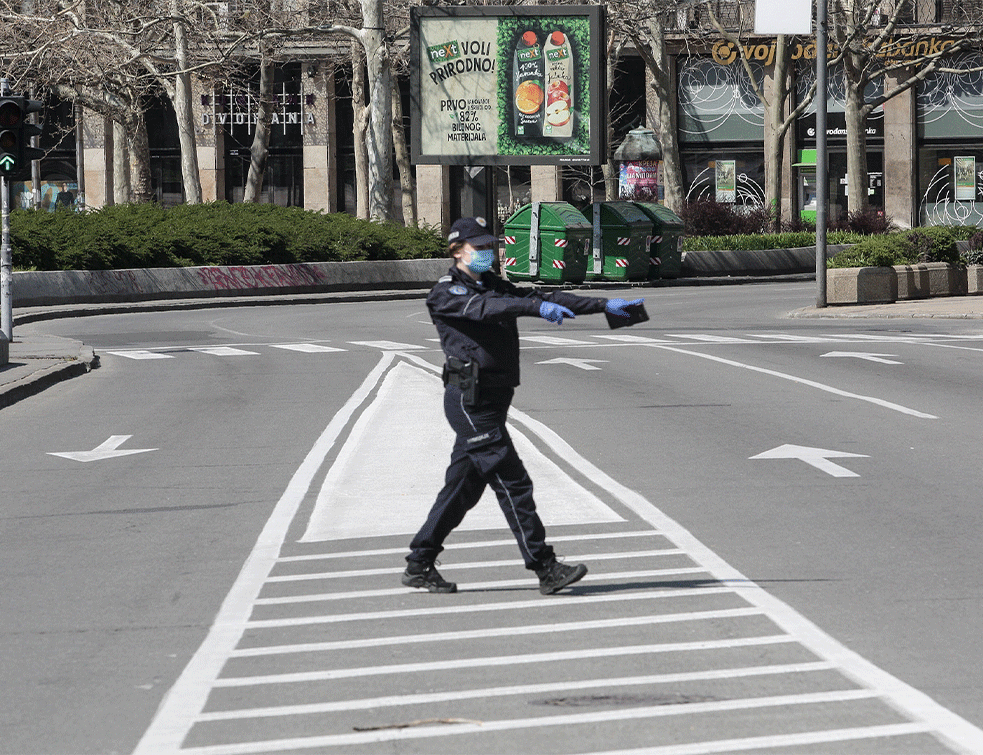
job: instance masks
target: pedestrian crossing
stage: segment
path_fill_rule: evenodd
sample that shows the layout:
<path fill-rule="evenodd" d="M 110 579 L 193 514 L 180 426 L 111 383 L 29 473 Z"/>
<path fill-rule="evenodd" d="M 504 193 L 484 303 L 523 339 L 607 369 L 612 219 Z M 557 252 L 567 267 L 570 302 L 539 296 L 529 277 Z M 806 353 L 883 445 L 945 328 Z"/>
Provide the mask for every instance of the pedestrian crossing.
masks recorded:
<path fill-rule="evenodd" d="M 425 405 L 419 394 L 439 386 L 435 368 L 417 355 L 387 352 L 313 446 L 288 485 L 201 646 L 169 693 L 134 754 L 233 755 L 281 752 L 355 755 L 388 752 L 464 753 L 545 752 L 572 755 L 679 755 L 726 752 L 950 753 L 983 751 L 983 732 L 855 653 L 735 569 L 644 498 L 590 462 L 541 422 L 513 408 L 509 427 L 519 429 L 598 495 L 597 505 L 577 511 L 564 496 L 543 506 L 544 519 L 567 507 L 569 514 L 546 524 L 550 541 L 569 563 L 586 562 L 591 570 L 582 581 L 553 597 L 540 596 L 535 576 L 525 571 L 500 516 L 496 526 L 466 520 L 448 541 L 440 572 L 460 586 L 455 595 L 433 595 L 403 587 L 399 580 L 409 537 L 421 519 L 400 489 L 406 469 L 381 457 L 364 461 L 388 495 L 365 492 L 366 479 L 350 477 L 344 459 L 361 458 L 372 448 L 402 460 L 421 434 L 392 432 L 406 421 L 390 412 L 391 405 Z M 360 515 L 345 524 L 336 511 L 318 526 L 314 489 L 319 479 L 322 499 L 344 501 Z M 427 475 L 438 481 L 444 459 L 431 459 Z M 362 421 L 380 426 L 356 431 L 352 425 Z M 332 457 L 326 476 L 318 471 Z"/>
<path fill-rule="evenodd" d="M 788 345 L 869 343 L 873 342 L 914 344 L 983 341 L 983 335 L 915 335 L 911 334 L 881 335 L 855 333 L 812 335 L 766 332 L 736 336 L 707 333 L 668 333 L 654 336 L 614 333 L 587 333 L 573 337 L 536 334 L 520 335 L 520 342 L 524 348 L 585 348 L 606 346 L 684 345 L 697 346 L 730 345 Z M 367 350 L 387 352 L 406 352 L 439 350 L 437 339 L 426 339 L 421 342 L 413 343 L 389 340 L 370 340 L 335 343 L 328 341 L 284 343 L 201 345 L 122 349 L 109 349 L 101 353 L 133 360 L 158 360 L 175 358 L 183 354 L 199 354 L 218 357 L 256 356 L 276 350 L 308 354 L 335 354 L 355 350 Z"/>

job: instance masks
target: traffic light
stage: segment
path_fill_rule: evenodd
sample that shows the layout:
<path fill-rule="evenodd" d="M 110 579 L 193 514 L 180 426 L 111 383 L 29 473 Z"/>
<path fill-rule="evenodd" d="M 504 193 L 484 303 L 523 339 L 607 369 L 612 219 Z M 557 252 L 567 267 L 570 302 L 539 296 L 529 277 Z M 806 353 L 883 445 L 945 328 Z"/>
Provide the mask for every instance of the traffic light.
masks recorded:
<path fill-rule="evenodd" d="M 40 126 L 28 122 L 27 117 L 30 113 L 38 112 L 43 109 L 43 103 L 23 96 L 7 95 L 0 97 L 0 174 L 9 179 L 24 179 L 30 176 L 30 162 L 43 156 L 43 151 L 30 145 L 31 137 L 40 135 L 42 131 Z"/>

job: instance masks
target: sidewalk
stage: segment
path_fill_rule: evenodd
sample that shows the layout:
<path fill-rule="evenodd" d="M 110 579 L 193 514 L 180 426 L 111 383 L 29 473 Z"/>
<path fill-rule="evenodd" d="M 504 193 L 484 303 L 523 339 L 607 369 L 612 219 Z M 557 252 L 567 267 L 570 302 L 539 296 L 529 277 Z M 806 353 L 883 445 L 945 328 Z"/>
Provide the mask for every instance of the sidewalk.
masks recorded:
<path fill-rule="evenodd" d="M 15 326 L 13 340 L 9 345 L 9 363 L 0 367 L 0 409 L 41 391 L 59 381 L 85 373 L 98 366 L 98 358 L 91 348 L 77 341 L 60 337 L 43 335 L 28 335 L 21 338 Z"/>
<path fill-rule="evenodd" d="M 54 336 L 26 334 L 16 324 L 56 317 L 79 316 L 100 313 L 201 306 L 252 306 L 306 302 L 328 298 L 353 301 L 382 296 L 405 298 L 426 296 L 426 291 L 401 291 L 324 294 L 312 297 L 298 296 L 270 297 L 240 297 L 217 300 L 183 300 L 172 302 L 149 302 L 95 306 L 33 308 L 28 312 L 18 312 L 23 318 L 15 316 L 14 339 L 9 345 L 9 364 L 0 367 L 0 409 L 41 391 L 59 381 L 83 374 L 99 366 L 99 358 L 90 347 L 78 341 Z M 861 306 L 807 307 L 789 312 L 789 318 L 872 319 L 917 318 L 961 319 L 983 319 L 983 296 L 960 296 Z"/>

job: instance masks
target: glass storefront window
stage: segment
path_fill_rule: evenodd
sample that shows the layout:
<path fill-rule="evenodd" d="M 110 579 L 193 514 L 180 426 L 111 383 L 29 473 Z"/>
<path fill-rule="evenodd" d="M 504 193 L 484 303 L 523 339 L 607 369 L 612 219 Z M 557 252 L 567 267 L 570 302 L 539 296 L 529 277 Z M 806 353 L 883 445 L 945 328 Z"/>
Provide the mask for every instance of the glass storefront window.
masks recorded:
<path fill-rule="evenodd" d="M 983 150 L 978 140 L 971 143 L 952 142 L 941 146 L 925 146 L 918 150 L 918 165 L 919 224 L 924 225 L 983 225 Z"/>
<path fill-rule="evenodd" d="M 678 88 L 679 106 L 679 139 L 684 143 L 733 141 L 761 142 L 764 123 L 764 108 L 753 87 L 744 66 L 738 60 L 726 65 L 709 58 L 693 56 L 679 59 Z M 760 63 L 752 61 L 751 65 L 760 82 L 764 69 Z"/>

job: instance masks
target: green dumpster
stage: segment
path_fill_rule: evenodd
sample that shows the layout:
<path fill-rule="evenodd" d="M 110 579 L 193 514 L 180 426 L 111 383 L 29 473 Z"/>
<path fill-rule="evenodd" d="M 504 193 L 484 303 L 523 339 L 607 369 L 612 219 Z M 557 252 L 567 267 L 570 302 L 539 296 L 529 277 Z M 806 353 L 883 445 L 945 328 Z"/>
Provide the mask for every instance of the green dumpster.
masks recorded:
<path fill-rule="evenodd" d="M 618 281 L 647 279 L 649 266 L 647 237 L 651 234 L 652 224 L 647 215 L 630 201 L 612 201 L 593 204 L 593 218 L 592 257 L 587 270 L 586 280 L 599 280 Z"/>
<path fill-rule="evenodd" d="M 681 270 L 682 249 L 684 232 L 684 223 L 677 215 L 665 206 L 648 202 L 634 202 L 652 221 L 652 233 L 648 244 L 650 264 L 648 274 L 649 279 L 663 278 L 670 279 L 679 277 Z"/>
<path fill-rule="evenodd" d="M 519 209 L 504 225 L 505 238 L 503 268 L 508 279 L 525 281 L 564 282 L 580 282 L 585 279 L 592 236 L 592 227 L 583 214 L 567 202 L 534 202 Z"/>

